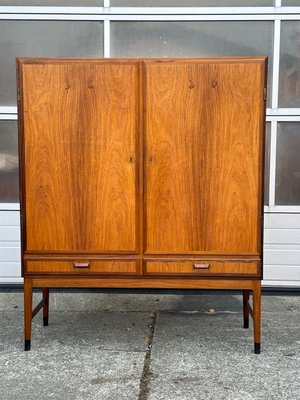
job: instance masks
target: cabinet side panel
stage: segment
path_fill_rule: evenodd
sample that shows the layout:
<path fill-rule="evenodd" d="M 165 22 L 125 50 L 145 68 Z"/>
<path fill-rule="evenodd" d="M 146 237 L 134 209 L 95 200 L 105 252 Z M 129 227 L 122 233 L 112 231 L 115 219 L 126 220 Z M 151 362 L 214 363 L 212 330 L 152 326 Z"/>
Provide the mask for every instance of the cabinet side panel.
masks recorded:
<path fill-rule="evenodd" d="M 262 159 L 261 154 L 263 126 L 263 70 L 261 62 L 245 63 L 186 63 L 174 65 L 162 65 L 147 63 L 146 68 L 146 105 L 145 130 L 147 154 L 145 162 L 146 176 L 146 215 L 147 219 L 146 242 L 146 252 L 150 254 L 158 253 L 173 253 L 258 254 L 260 233 L 259 219 L 261 208 L 261 187 Z"/>
<path fill-rule="evenodd" d="M 100 252 L 137 251 L 137 233 L 136 143 L 138 112 L 138 78 L 137 63 L 120 64 L 58 63 L 50 64 L 23 64 L 24 143 L 25 149 L 26 214 L 27 251 L 87 251 Z"/>

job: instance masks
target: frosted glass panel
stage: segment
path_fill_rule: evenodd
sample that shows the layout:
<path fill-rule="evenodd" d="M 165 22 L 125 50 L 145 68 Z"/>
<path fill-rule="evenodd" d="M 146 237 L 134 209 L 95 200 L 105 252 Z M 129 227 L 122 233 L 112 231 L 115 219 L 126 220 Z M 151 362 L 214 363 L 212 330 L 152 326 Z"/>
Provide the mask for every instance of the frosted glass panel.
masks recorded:
<path fill-rule="evenodd" d="M 277 205 L 300 205 L 300 156 L 299 158 L 300 150 L 300 122 L 287 122 L 285 123 L 278 123 L 277 148 L 276 182 L 275 201 Z"/>
<path fill-rule="evenodd" d="M 17 126 L 17 121 L 10 121 L 0 120 L 0 202 L 19 202 L 18 179 L 18 149 Z"/>
<path fill-rule="evenodd" d="M 282 0 L 282 6 L 296 6 L 300 7 L 300 0 Z"/>
<path fill-rule="evenodd" d="M 251 56 L 260 55 L 269 56 L 268 101 L 270 105 L 271 95 L 271 84 L 273 33 L 273 22 L 248 21 L 238 22 L 231 21 L 221 22 L 211 21 L 213 22 L 111 22 L 111 46 L 112 56 L 117 57 L 187 57 L 234 56 Z"/>
<path fill-rule="evenodd" d="M 87 6 L 103 6 L 103 0 L 84 0 L 86 1 L 78 0 L 0 0 L 0 6 L 82 6 L 80 7 Z"/>
<path fill-rule="evenodd" d="M 136 7 L 141 7 L 145 6 L 150 7 L 152 6 L 157 7 L 165 7 L 169 6 L 186 7 L 192 6 L 199 7 L 203 6 L 210 7 L 219 6 L 223 7 L 230 6 L 243 6 L 247 7 L 252 6 L 260 6 L 273 5 L 273 0 L 247 0 L 249 1 L 241 0 L 186 0 L 188 1 L 180 0 L 119 0 L 111 0 L 111 6 L 120 6 L 127 7 L 125 6 Z"/>
<path fill-rule="evenodd" d="M 16 105 L 15 60 L 16 57 L 103 57 L 103 22 L 47 21 L 0 21 L 0 28 L 0 106 L 11 106 Z"/>
<path fill-rule="evenodd" d="M 282 21 L 281 36 L 280 66 L 280 76 L 279 99 L 279 107 L 300 107 L 300 21 Z M 300 0 L 299 1 L 300 6 Z"/>

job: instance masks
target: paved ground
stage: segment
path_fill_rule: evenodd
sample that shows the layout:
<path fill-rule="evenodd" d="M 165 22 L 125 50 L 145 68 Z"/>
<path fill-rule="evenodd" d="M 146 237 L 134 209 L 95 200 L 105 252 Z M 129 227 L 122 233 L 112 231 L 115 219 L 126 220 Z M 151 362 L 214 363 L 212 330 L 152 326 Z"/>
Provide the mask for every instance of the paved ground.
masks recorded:
<path fill-rule="evenodd" d="M 49 327 L 42 327 L 42 315 L 37 315 L 33 322 L 32 351 L 23 352 L 23 300 L 21 291 L 1 291 L 0 296 L 0 400 L 62 399 L 67 400 L 95 399 L 106 400 L 164 400 L 246 400 L 251 399 L 300 400 L 300 296 L 263 296 L 262 341 L 262 353 L 258 355 L 253 354 L 252 324 L 248 330 L 242 328 L 242 309 L 241 296 L 236 295 L 201 292 L 197 295 L 177 294 L 132 294 L 85 292 L 51 292 Z M 35 301 L 39 301 L 40 293 L 35 293 Z"/>

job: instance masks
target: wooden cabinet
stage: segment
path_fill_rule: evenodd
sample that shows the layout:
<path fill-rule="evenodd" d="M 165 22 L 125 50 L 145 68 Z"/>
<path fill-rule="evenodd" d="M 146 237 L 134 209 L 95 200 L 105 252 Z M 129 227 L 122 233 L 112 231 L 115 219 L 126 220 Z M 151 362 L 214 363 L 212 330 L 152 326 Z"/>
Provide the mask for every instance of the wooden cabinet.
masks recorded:
<path fill-rule="evenodd" d="M 25 299 L 25 348 L 30 349 L 32 316 L 43 307 L 44 324 L 48 323 L 49 287 L 203 288 L 243 290 L 244 324 L 248 326 L 249 311 L 253 315 L 255 352 L 260 352 L 260 306 L 262 267 L 263 168 L 266 62 L 264 57 L 249 58 L 185 59 L 18 59 L 19 138 L 22 235 L 22 264 Z M 41 303 L 32 311 L 32 287 L 44 287 Z M 253 292 L 253 312 L 248 300 Z"/>

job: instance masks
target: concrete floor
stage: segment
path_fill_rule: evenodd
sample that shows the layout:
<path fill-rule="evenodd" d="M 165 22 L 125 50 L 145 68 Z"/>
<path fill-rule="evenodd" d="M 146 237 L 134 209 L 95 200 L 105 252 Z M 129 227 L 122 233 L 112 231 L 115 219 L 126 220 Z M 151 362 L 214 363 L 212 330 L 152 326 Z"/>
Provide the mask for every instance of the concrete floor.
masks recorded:
<path fill-rule="evenodd" d="M 165 294 L 74 292 L 51 292 L 49 327 L 42 327 L 42 315 L 37 315 L 33 322 L 32 351 L 23 352 L 23 297 L 21 291 L 1 291 L 0 296 L 0 400 L 39 400 L 48 399 L 79 400 L 83 399 L 118 400 L 126 399 L 135 400 L 210 400 L 246 400 L 251 399 L 300 400 L 300 296 L 263 296 L 262 333 L 262 353 L 258 355 L 253 354 L 252 322 L 248 330 L 242 328 L 242 296 L 215 292 L 194 294 Z M 40 293 L 34 293 L 35 303 L 40 299 Z"/>

